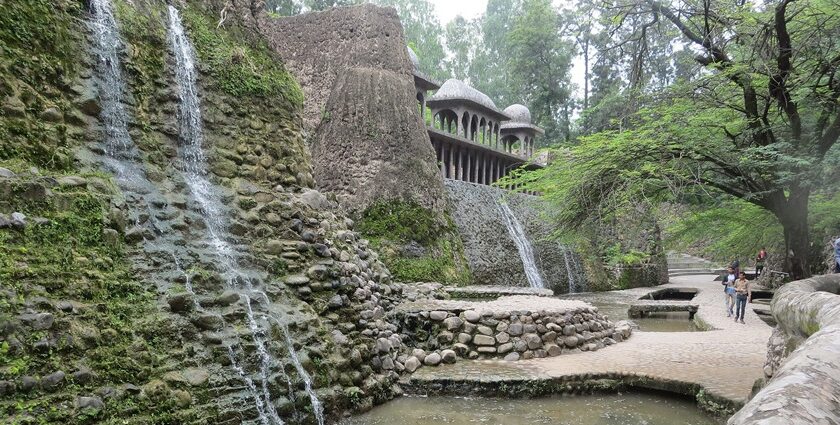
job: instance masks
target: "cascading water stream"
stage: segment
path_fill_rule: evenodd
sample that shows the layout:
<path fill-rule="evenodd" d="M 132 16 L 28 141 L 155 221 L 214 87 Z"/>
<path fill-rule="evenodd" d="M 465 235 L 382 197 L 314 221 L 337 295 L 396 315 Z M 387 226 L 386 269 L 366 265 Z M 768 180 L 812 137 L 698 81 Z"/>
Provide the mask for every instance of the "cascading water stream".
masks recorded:
<path fill-rule="evenodd" d="M 578 287 L 575 281 L 575 270 L 573 270 L 572 265 L 569 259 L 570 255 L 569 249 L 567 247 L 563 247 L 563 255 L 567 274 L 568 278 L 568 293 L 573 293 L 578 292 Z"/>
<path fill-rule="evenodd" d="M 504 222 L 511 237 L 514 241 L 516 245 L 522 261 L 527 280 L 532 288 L 544 289 L 545 286 L 535 261 L 532 247 L 523 228 L 511 209 L 509 208 L 507 204 L 501 201 L 496 201 Z"/>
<path fill-rule="evenodd" d="M 100 116 L 103 122 L 106 137 L 105 151 L 107 155 L 106 166 L 113 171 L 121 185 L 142 186 L 143 173 L 137 164 L 139 155 L 136 147 L 131 139 L 128 129 L 128 115 L 125 109 L 127 88 L 122 72 L 119 52 L 123 47 L 110 0 L 91 0 L 90 6 L 92 19 L 88 21 L 94 36 L 93 48 L 97 60 L 96 67 L 98 79 L 97 83 L 101 109 Z"/>
<path fill-rule="evenodd" d="M 315 392 L 312 387 L 312 380 L 310 376 L 302 365 L 296 352 L 287 326 L 275 318 L 272 317 L 272 319 L 281 330 L 284 336 L 289 352 L 290 357 L 294 366 L 304 383 L 304 389 L 310 398 L 313 409 L 313 412 L 319 425 L 324 425 L 323 407 Z"/>
<path fill-rule="evenodd" d="M 206 221 L 209 239 L 219 258 L 224 275 L 229 287 L 237 288 L 244 283 L 246 291 L 260 293 L 266 304 L 271 304 L 265 293 L 254 290 L 252 278 L 243 272 L 234 250 L 224 238 L 228 233 L 223 213 L 224 207 L 207 176 L 207 167 L 203 147 L 203 126 L 196 82 L 195 55 L 193 48 L 184 30 L 178 10 L 172 5 L 168 6 L 170 23 L 169 38 L 176 61 L 176 76 L 179 92 L 179 122 L 180 138 L 179 155 L 182 161 L 182 174 Z M 247 309 L 247 319 L 260 360 L 259 373 L 261 379 L 262 401 L 258 395 L 256 387 L 250 379 L 246 381 L 255 401 L 263 423 L 283 423 L 271 402 L 268 385 L 271 357 L 263 337 L 264 331 L 257 322 L 252 307 L 252 297 L 244 293 Z M 314 413 L 319 424 L 324 425 L 323 409 L 311 386 L 311 378 L 301 366 L 285 326 L 282 325 L 291 359 L 304 382 L 312 403 Z M 237 372 L 244 377 L 244 370 L 237 365 Z M 232 349 L 230 349 L 231 361 L 235 360 Z"/>

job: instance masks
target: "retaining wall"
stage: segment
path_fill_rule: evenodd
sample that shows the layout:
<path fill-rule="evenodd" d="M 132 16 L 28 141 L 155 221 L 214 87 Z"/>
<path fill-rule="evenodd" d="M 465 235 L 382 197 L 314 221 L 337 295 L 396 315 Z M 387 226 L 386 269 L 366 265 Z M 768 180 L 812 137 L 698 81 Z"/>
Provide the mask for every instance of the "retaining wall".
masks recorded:
<path fill-rule="evenodd" d="M 766 385 L 738 412 L 728 421 L 728 425 L 840 424 L 840 295 L 840 274 L 822 276 L 789 283 L 778 290 L 771 305 L 772 312 L 779 325 L 771 338 L 768 349 L 768 360 L 764 373 L 771 377 Z"/>

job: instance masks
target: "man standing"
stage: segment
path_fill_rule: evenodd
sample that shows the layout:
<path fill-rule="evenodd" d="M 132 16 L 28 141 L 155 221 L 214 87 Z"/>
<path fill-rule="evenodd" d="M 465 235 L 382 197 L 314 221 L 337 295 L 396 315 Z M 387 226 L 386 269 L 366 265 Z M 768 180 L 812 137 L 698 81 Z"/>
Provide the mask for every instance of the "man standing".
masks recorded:
<path fill-rule="evenodd" d="M 746 304 L 751 301 L 751 286 L 750 281 L 747 280 L 744 272 L 740 272 L 739 279 L 735 282 L 736 302 L 736 313 L 735 322 L 745 323 L 744 319 Z"/>

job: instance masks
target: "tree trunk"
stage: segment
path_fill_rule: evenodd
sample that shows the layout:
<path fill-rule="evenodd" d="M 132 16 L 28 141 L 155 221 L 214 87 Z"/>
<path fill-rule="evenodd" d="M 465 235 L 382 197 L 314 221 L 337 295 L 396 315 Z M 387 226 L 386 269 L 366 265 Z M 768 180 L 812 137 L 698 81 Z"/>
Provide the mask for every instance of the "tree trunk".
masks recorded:
<path fill-rule="evenodd" d="M 811 273 L 809 262 L 810 242 L 808 219 L 808 209 L 810 190 L 798 188 L 790 191 L 787 201 L 779 206 L 775 213 L 783 227 L 786 247 L 785 268 L 794 280 L 810 277 Z"/>

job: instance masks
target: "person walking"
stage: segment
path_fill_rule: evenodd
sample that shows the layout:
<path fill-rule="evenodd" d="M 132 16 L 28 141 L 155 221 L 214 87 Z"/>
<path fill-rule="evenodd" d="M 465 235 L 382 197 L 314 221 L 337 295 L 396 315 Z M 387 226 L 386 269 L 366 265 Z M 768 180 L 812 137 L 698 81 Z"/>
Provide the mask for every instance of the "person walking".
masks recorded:
<path fill-rule="evenodd" d="M 736 276 L 731 266 L 723 276 L 723 281 L 722 283 L 724 287 L 725 297 L 725 303 L 727 310 L 727 317 L 731 317 L 734 313 L 735 301 L 736 292 L 734 287 Z"/>
<path fill-rule="evenodd" d="M 734 287 L 736 294 L 736 306 L 735 313 L 736 311 L 735 322 L 745 323 L 744 319 L 746 304 L 751 301 L 751 283 L 747 280 L 744 272 L 740 272 L 738 280 L 735 281 Z"/>
<path fill-rule="evenodd" d="M 765 264 L 767 257 L 767 253 L 764 247 L 759 252 L 756 261 L 755 271 L 756 273 L 756 278 L 760 276 L 764 270 Z"/>
<path fill-rule="evenodd" d="M 835 241 L 834 245 L 835 257 L 835 262 L 834 273 L 840 273 L 840 238 L 839 238 Z"/>
<path fill-rule="evenodd" d="M 737 259 L 733 260 L 730 266 L 734 271 L 736 276 L 739 276 L 740 272 L 740 261 L 736 258 Z"/>

